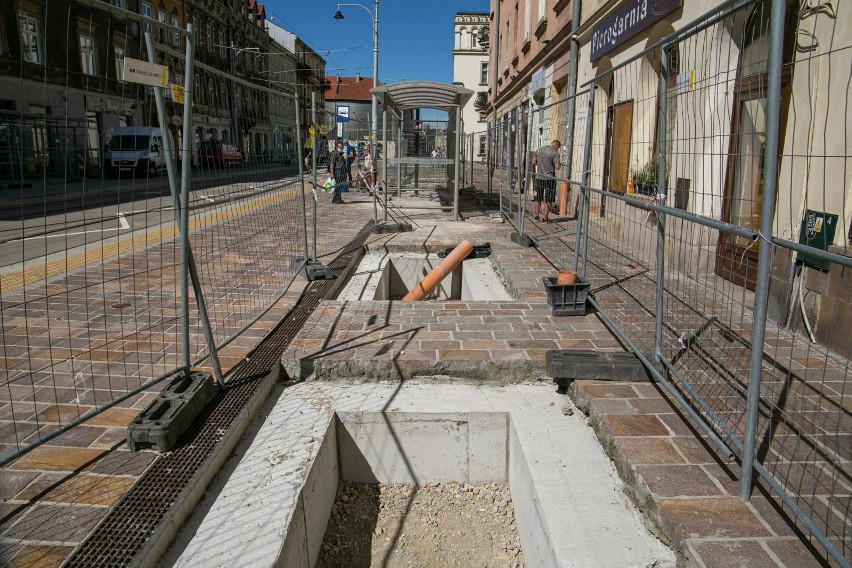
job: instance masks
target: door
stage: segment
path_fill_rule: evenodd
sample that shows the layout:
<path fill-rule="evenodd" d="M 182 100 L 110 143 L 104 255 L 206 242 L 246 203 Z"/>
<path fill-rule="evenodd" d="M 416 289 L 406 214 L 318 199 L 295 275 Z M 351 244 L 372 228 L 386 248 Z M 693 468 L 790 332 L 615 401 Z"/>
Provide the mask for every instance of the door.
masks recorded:
<path fill-rule="evenodd" d="M 610 159 L 610 163 L 607 169 L 609 173 L 609 190 L 618 193 L 626 193 L 630 158 L 630 145 L 632 133 L 633 101 L 627 101 L 613 106 L 612 137 Z"/>

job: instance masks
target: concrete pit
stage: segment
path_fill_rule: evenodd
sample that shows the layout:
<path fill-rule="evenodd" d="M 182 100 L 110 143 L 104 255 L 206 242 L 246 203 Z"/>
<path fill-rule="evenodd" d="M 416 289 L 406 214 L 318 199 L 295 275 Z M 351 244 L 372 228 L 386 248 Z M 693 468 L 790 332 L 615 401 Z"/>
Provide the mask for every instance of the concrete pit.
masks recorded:
<path fill-rule="evenodd" d="M 366 301 L 399 300 L 427 274 L 433 270 L 443 259 L 434 254 L 406 253 L 368 253 L 364 257 L 337 298 L 346 301 Z M 437 301 L 455 300 L 466 301 L 509 301 L 513 299 L 495 271 L 490 258 L 473 258 L 464 261 L 436 287 L 427 299 Z"/>
<path fill-rule="evenodd" d="M 234 457 L 177 538 L 175 546 L 163 560 L 163 566 L 275 566 L 313 568 L 319 557 L 340 483 L 431 486 L 437 483 L 454 483 L 461 487 L 503 483 L 510 489 L 513 517 L 519 539 L 518 557 L 509 558 L 507 566 L 521 558 L 526 567 L 576 567 L 675 566 L 673 553 L 649 533 L 625 494 L 620 479 L 580 412 L 563 413 L 562 406 L 571 404 L 549 384 L 530 384 L 490 387 L 434 377 L 429 382 L 407 381 L 403 384 L 327 382 L 306 382 L 278 392 Z"/>

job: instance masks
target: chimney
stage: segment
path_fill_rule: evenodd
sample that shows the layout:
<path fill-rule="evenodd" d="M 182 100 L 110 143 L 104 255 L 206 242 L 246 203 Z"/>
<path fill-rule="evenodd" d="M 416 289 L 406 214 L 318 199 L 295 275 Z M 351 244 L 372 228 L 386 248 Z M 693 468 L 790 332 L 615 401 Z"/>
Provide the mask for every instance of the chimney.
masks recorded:
<path fill-rule="evenodd" d="M 356 82 L 360 82 L 361 80 L 361 75 L 359 71 L 357 74 L 356 72 Z"/>

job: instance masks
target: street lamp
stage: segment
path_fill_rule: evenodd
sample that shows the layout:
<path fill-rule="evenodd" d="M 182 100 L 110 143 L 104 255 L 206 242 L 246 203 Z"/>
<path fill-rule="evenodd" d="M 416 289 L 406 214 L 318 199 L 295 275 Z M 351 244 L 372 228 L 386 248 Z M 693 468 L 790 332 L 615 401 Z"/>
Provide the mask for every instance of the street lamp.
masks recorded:
<path fill-rule="evenodd" d="M 345 18 L 340 8 L 344 6 L 350 6 L 359 7 L 365 10 L 370 16 L 373 22 L 373 89 L 377 88 L 378 78 L 378 12 L 379 0 L 374 0 L 375 7 L 373 13 L 365 5 L 354 3 L 338 3 L 334 19 L 339 21 Z M 371 146 L 377 150 L 373 150 L 373 159 L 378 158 L 377 143 L 378 120 L 377 111 L 377 97 L 375 93 L 372 93 L 372 119 L 371 130 L 372 142 Z"/>

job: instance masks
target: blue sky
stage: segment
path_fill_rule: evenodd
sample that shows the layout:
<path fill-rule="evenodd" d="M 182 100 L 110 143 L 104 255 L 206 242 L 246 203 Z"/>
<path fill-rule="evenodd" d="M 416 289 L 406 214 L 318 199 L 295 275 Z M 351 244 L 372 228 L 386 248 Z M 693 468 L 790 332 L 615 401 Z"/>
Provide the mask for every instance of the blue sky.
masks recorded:
<path fill-rule="evenodd" d="M 401 81 L 426 80 L 444 82 L 452 82 L 453 17 L 456 12 L 488 12 L 490 0 L 379 0 L 379 81 L 386 83 Z M 337 21 L 333 19 L 338 2 L 326 0 L 268 0 L 264 3 L 273 22 L 296 34 L 325 58 L 327 74 L 372 76 L 372 18 L 362 7 L 341 7 L 345 20 Z M 372 13 L 374 0 L 361 0 L 357 3 L 367 6 Z"/>

